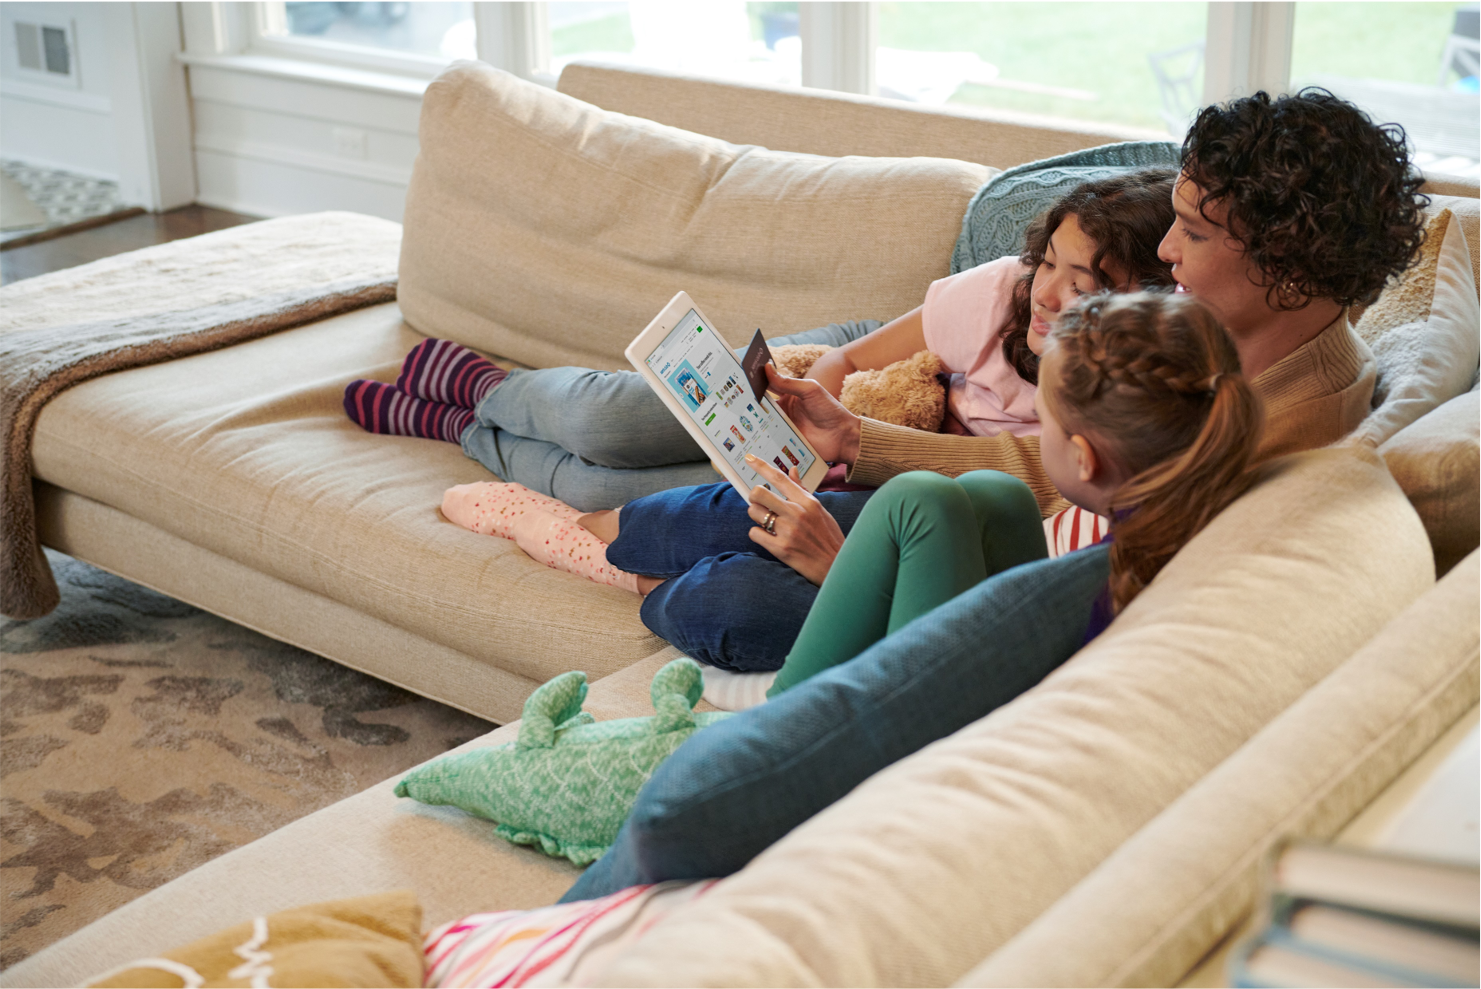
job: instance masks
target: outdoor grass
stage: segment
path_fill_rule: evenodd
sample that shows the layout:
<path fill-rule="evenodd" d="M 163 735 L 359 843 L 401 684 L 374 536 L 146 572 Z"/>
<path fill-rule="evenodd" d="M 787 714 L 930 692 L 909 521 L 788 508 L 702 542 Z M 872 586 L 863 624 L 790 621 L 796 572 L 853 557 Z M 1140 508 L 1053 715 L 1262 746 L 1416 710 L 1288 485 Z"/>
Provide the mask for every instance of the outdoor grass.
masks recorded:
<path fill-rule="evenodd" d="M 881 46 L 924 51 L 972 51 L 999 69 L 999 78 L 1092 92 L 1097 99 L 1083 100 L 966 83 L 957 91 L 952 102 L 1165 130 L 1158 87 L 1147 56 L 1204 39 L 1207 14 L 1205 2 L 878 2 L 876 39 Z M 1291 78 L 1297 83 L 1313 73 L 1380 78 L 1434 84 L 1457 2 L 1300 2 L 1296 7 Z M 558 56 L 590 51 L 632 51 L 634 40 L 626 12 L 553 29 L 552 52 Z M 1194 91 L 1202 93 L 1201 72 Z"/>

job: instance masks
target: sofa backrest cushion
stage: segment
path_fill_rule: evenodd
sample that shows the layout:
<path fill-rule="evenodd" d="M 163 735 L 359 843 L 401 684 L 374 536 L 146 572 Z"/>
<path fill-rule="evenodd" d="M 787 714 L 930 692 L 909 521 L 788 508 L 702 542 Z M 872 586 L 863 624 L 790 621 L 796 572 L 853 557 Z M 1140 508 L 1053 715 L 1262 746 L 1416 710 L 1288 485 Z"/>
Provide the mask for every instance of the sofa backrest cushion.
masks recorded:
<path fill-rule="evenodd" d="M 1481 543 L 1481 421 L 1481 392 L 1474 388 L 1404 428 L 1378 448 L 1393 475 L 1410 500 L 1430 536 L 1438 575 L 1443 575 Z"/>
<path fill-rule="evenodd" d="M 608 369 L 628 367 L 621 352 L 679 290 L 687 291 L 732 343 L 743 346 L 758 325 L 768 337 L 853 318 L 890 319 L 920 305 L 931 280 L 945 276 L 967 203 L 991 172 L 984 166 L 936 158 L 828 158 L 742 146 L 604 110 L 479 63 L 459 62 L 428 85 L 422 106 L 419 154 L 407 194 L 398 299 L 405 317 L 418 330 L 535 366 L 576 364 Z"/>
<path fill-rule="evenodd" d="M 830 156 L 863 155 L 886 157 L 937 156 L 964 160 L 1002 168 L 1113 142 L 1165 139 L 1167 135 L 1147 129 L 1056 118 L 980 107 L 932 106 L 831 91 L 732 82 L 629 67 L 577 62 L 562 70 L 558 90 L 610 110 L 638 116 L 737 143 Z"/>
<path fill-rule="evenodd" d="M 1373 399 L 1374 409 L 1354 433 L 1353 440 L 1377 445 L 1445 402 L 1467 391 L 1476 380 L 1481 343 L 1481 318 L 1466 239 L 1459 222 L 1450 210 L 1443 210 L 1429 221 L 1419 259 L 1365 311 L 1354 329 L 1371 346 L 1378 369 Z"/>
<path fill-rule="evenodd" d="M 1322 450 L 1278 460 L 1266 481 L 1231 506 L 1185 548 L 1099 638 L 1034 688 L 992 714 L 876 775 L 713 888 L 704 899 L 668 918 L 601 976 L 605 985 L 950 985 L 1033 920 L 1121 844 L 1373 636 L 1434 582 L 1428 542 L 1412 508 L 1374 455 L 1360 450 Z"/>

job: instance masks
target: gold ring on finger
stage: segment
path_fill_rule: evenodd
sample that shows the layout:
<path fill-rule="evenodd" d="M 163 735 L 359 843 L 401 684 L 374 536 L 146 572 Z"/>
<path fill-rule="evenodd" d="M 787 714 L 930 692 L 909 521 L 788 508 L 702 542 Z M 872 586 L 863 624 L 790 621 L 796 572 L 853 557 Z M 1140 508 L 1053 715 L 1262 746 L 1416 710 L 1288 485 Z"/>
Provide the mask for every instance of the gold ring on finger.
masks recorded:
<path fill-rule="evenodd" d="M 775 511 L 769 511 L 761 524 L 762 527 L 768 534 L 775 535 L 775 523 L 778 516 Z"/>

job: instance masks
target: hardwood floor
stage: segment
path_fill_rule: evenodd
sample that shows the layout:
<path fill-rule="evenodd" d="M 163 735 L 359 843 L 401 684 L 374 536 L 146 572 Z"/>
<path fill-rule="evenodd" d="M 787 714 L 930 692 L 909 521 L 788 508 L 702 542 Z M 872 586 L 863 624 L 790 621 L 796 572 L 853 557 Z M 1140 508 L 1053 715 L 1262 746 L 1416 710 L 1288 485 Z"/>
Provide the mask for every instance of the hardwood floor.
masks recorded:
<path fill-rule="evenodd" d="M 252 222 L 260 218 L 192 204 L 162 213 L 141 215 L 26 246 L 0 251 L 0 284 L 5 284 L 53 271 L 71 267 L 140 248 Z"/>

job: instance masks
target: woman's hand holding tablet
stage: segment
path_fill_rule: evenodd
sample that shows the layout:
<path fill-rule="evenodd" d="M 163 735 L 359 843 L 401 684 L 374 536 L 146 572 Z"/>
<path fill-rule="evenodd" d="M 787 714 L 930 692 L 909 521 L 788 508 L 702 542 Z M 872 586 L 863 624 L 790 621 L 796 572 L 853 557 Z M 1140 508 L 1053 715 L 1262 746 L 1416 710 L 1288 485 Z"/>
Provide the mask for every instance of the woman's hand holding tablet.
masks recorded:
<path fill-rule="evenodd" d="M 769 483 L 771 489 L 758 485 L 751 489 L 748 514 L 758 525 L 749 531 L 749 538 L 814 584 L 820 587 L 845 540 L 839 524 L 814 496 L 799 483 L 795 468 L 785 474 L 755 457 L 748 455 L 746 459 L 749 466 Z"/>

